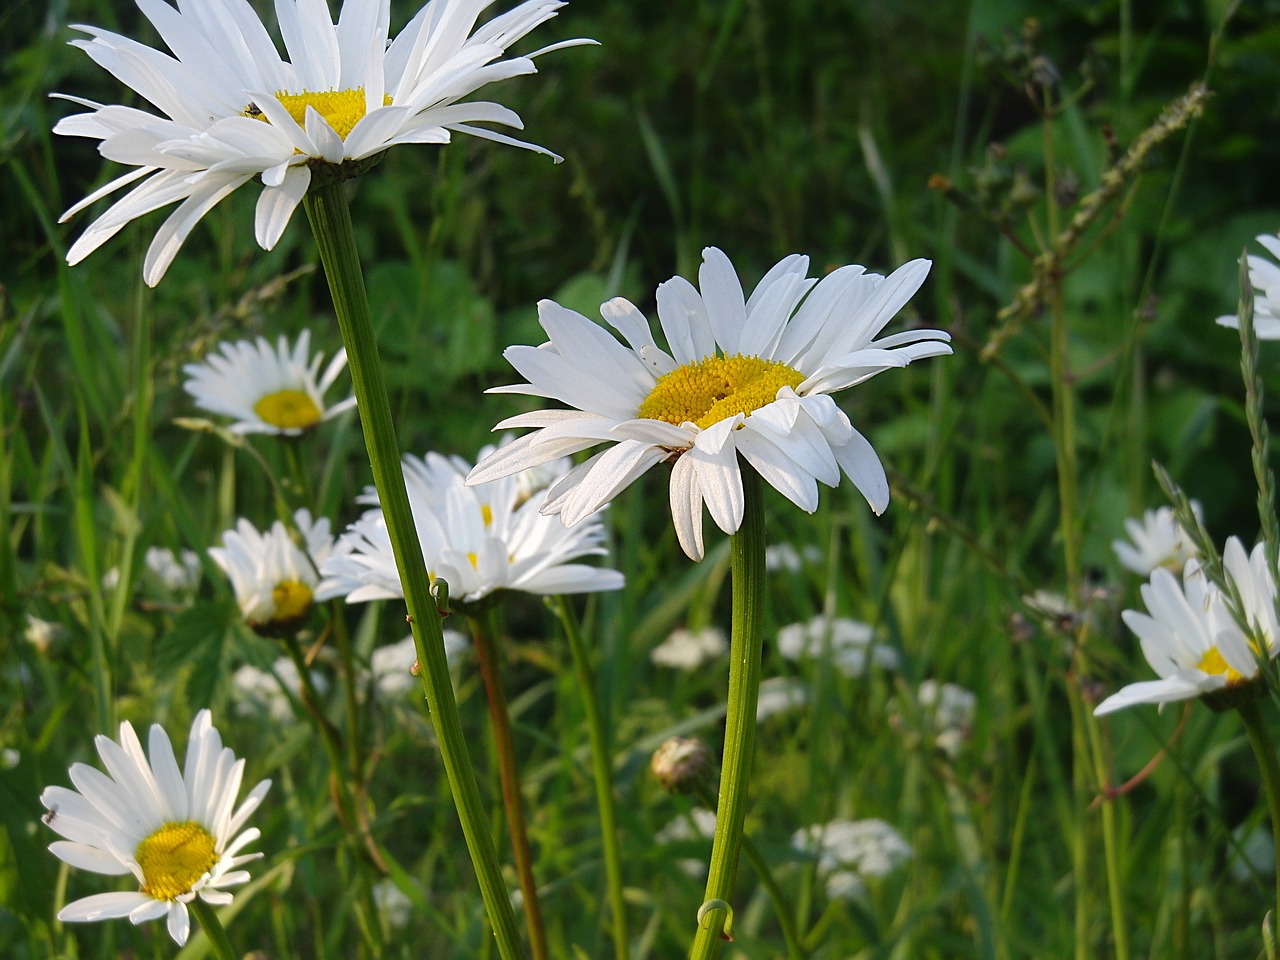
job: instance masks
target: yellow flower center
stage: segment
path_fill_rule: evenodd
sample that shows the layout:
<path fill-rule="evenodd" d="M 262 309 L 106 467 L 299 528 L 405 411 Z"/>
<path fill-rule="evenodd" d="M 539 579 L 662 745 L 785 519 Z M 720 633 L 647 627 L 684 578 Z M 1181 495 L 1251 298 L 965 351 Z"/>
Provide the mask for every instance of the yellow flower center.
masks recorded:
<path fill-rule="evenodd" d="M 1243 675 L 1229 665 L 1216 647 L 1211 647 L 1203 656 L 1197 666 L 1203 672 L 1210 675 L 1224 675 L 1228 685 L 1234 685 L 1245 679 Z"/>
<path fill-rule="evenodd" d="M 753 356 L 736 355 L 728 357 L 712 356 L 682 366 L 660 377 L 638 410 L 638 417 L 660 420 L 677 425 L 691 422 L 704 429 L 739 413 L 748 414 L 775 400 L 779 389 L 786 385 L 795 388 L 806 379 L 805 375 L 781 363 Z"/>
<path fill-rule="evenodd" d="M 298 124 L 305 127 L 306 107 L 313 107 L 344 141 L 353 128 L 366 114 L 364 87 L 356 87 L 349 90 L 291 93 L 282 90 L 276 92 L 276 97 Z M 250 103 L 243 114 L 269 122 L 258 106 Z M 391 105 L 392 97 L 384 94 L 383 105 Z"/>
<path fill-rule="evenodd" d="M 275 612 L 271 618 L 271 622 L 285 622 L 301 619 L 307 612 L 312 602 L 313 592 L 307 585 L 298 581 L 289 580 L 280 582 L 273 587 L 272 594 Z"/>
<path fill-rule="evenodd" d="M 285 389 L 264 395 L 254 406 L 254 411 L 264 422 L 281 429 L 309 429 L 321 421 L 323 412 L 306 391 L 294 389 Z"/>
<path fill-rule="evenodd" d="M 144 880 L 141 892 L 158 900 L 175 901 L 180 895 L 189 893 L 196 882 L 219 861 L 215 849 L 215 838 L 200 825 L 192 821 L 166 823 L 141 841 L 135 851 L 135 858 L 142 872 Z"/>

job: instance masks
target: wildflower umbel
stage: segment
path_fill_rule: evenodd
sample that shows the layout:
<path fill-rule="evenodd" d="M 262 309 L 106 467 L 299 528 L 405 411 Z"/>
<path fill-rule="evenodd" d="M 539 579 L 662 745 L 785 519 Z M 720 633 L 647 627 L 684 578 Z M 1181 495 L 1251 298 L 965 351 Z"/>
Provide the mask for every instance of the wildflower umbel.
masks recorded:
<path fill-rule="evenodd" d="M 391 146 L 404 143 L 447 143 L 457 131 L 555 156 L 544 149 L 479 126 L 476 121 L 521 129 L 519 115 L 497 103 L 464 99 L 489 83 L 536 71 L 532 59 L 551 50 L 594 41 L 568 40 L 520 57 L 503 59 L 508 47 L 557 14 L 560 0 L 529 0 L 477 28 L 478 16 L 493 0 L 430 0 L 389 44 L 390 0 L 346 0 L 335 25 L 325 0 L 277 0 L 275 8 L 288 58 L 282 58 L 268 30 L 247 0 L 201 0 L 174 7 L 161 0 L 137 0 L 172 55 L 96 26 L 73 25 L 90 38 L 71 42 L 149 103 L 155 112 L 56 94 L 89 110 L 58 121 L 54 133 L 97 139 L 102 157 L 134 168 L 81 200 L 63 214 L 63 221 L 104 197 L 137 183 L 89 227 L 68 250 L 68 263 L 77 264 L 134 219 L 175 202 L 180 204 L 158 231 L 144 259 L 144 278 L 150 286 L 159 282 L 194 225 L 223 198 L 252 179 L 261 183 L 255 218 L 256 241 L 266 250 L 274 247 L 317 172 L 329 177 L 352 174 Z"/>
<path fill-rule="evenodd" d="M 1232 615 L 1227 599 L 1194 558 L 1186 564 L 1181 585 L 1170 571 L 1158 567 L 1140 591 L 1148 612 L 1124 610 L 1121 617 L 1139 638 L 1143 654 L 1160 680 L 1131 683 L 1096 706 L 1098 716 L 1139 703 L 1166 703 L 1198 697 L 1205 698 L 1211 706 L 1226 705 L 1258 676 L 1259 657 L 1274 658 L 1280 650 L 1280 631 L 1275 608 L 1276 588 L 1267 567 L 1263 543 L 1247 555 L 1239 539 L 1230 537 L 1223 552 L 1224 569 L 1242 603 L 1240 613 L 1250 627 L 1247 633 Z"/>
<path fill-rule="evenodd" d="M 201 710 L 192 723 L 184 768 L 179 769 L 169 738 L 159 724 L 150 727 L 149 761 L 131 724 L 121 723 L 119 743 L 101 735 L 94 742 L 108 774 L 82 763 L 72 765 L 69 776 L 77 789 L 49 786 L 39 798 L 48 811 L 43 821 L 64 839 L 50 844 L 50 851 L 73 867 L 109 875 L 134 874 L 140 890 L 97 894 L 69 903 L 57 916 L 63 922 L 83 922 L 127 917 L 135 924 L 166 916 L 169 933 L 179 946 L 186 942 L 191 927 L 187 904 L 197 897 L 215 906 L 230 903 L 233 896 L 223 888 L 245 883 L 250 875 L 238 867 L 262 855 L 239 852 L 261 835 L 257 828 L 242 829 L 269 789 L 269 779 L 256 784 L 237 808 L 245 762 L 224 746 L 207 710 Z"/>
<path fill-rule="evenodd" d="M 952 353 L 947 332 L 916 329 L 875 339 L 926 278 L 930 262 L 916 259 L 885 278 L 856 265 L 841 267 L 819 280 L 807 277 L 809 258 L 794 254 L 774 265 L 747 299 L 728 257 L 715 247 L 705 248 L 698 288 L 679 276 L 657 287 L 657 311 L 669 349 L 657 346 L 648 321 L 633 304 L 619 297 L 602 305 L 601 314 L 627 343 L 620 342 L 592 321 L 547 299 L 539 303 L 539 321 L 551 340 L 539 347 L 512 346 L 503 354 L 528 381 L 494 390 L 552 398 L 574 409 L 537 411 L 512 417 L 497 427 L 535 429 L 482 460 L 468 478 L 483 483 L 604 443 L 610 444 L 551 486 L 544 509 L 571 526 L 592 514 L 655 464 L 671 461 L 670 504 L 678 540 L 691 559 L 703 557 L 702 512 L 704 504 L 722 531 L 734 534 L 742 524 L 745 503 L 739 456 L 794 504 L 811 513 L 818 505 L 817 480 L 834 487 L 847 474 L 878 514 L 888 505 L 889 487 L 878 455 L 829 395 L 919 358 Z"/>
<path fill-rule="evenodd" d="M 327 407 L 322 397 L 346 367 L 346 353 L 340 349 L 322 372 L 323 352 L 310 357 L 310 330 L 303 330 L 293 345 L 282 335 L 274 347 L 264 338 L 223 343 L 201 362 L 184 365 L 187 378 L 183 387 L 203 410 L 232 418 L 231 433 L 297 436 L 355 406 L 354 396 Z"/>

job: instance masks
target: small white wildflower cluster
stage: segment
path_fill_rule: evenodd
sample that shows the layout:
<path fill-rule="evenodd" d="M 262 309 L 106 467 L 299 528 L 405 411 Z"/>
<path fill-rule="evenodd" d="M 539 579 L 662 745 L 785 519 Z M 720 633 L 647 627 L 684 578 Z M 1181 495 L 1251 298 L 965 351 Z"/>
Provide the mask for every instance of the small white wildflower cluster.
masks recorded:
<path fill-rule="evenodd" d="M 239 667 L 232 676 L 233 710 L 239 716 L 265 716 L 277 724 L 286 724 L 295 718 L 294 709 L 285 689 L 296 692 L 301 688 L 300 676 L 294 661 L 287 657 L 280 657 L 273 662 L 268 672 L 248 664 Z M 310 674 L 311 683 L 318 693 L 323 694 L 328 690 L 328 681 L 322 672 L 312 670 Z"/>
<path fill-rule="evenodd" d="M 728 652 L 728 642 L 723 631 L 713 625 L 695 630 L 679 627 L 665 640 L 650 652 L 650 659 L 656 665 L 687 671 L 695 670 L 705 663 L 723 656 Z"/>
<path fill-rule="evenodd" d="M 873 642 L 873 628 L 868 625 L 852 619 L 819 615 L 807 622 L 788 625 L 779 632 L 777 641 L 779 652 L 786 658 L 792 660 L 810 660 L 828 662 L 847 677 L 863 676 L 869 664 L 887 670 L 898 670 L 901 664 L 899 653 L 891 647 Z"/>
<path fill-rule="evenodd" d="M 811 692 L 808 684 L 796 678 L 782 677 L 775 677 L 764 680 L 761 684 L 758 695 L 756 715 L 757 722 L 782 713 L 803 708 L 809 703 Z"/>
<path fill-rule="evenodd" d="M 417 661 L 412 634 L 397 642 L 375 648 L 370 655 L 370 674 L 376 693 L 388 699 L 399 699 L 422 686 L 412 671 Z M 446 628 L 443 632 L 446 659 L 450 667 L 455 667 L 471 649 L 471 641 L 461 632 Z"/>
<path fill-rule="evenodd" d="M 935 746 L 950 758 L 955 759 L 972 734 L 973 721 L 977 700 L 973 692 L 956 684 L 928 679 L 921 683 L 917 692 L 917 701 L 931 721 Z"/>
<path fill-rule="evenodd" d="M 774 573 L 783 572 L 797 574 L 806 566 L 815 566 L 822 561 L 822 551 L 815 545 L 809 544 L 799 549 L 788 542 L 767 545 L 765 553 L 765 567 L 767 572 Z"/>
<path fill-rule="evenodd" d="M 885 877 L 910 860 L 914 854 L 913 849 L 894 827 L 883 820 L 874 818 L 851 821 L 840 819 L 799 829 L 793 834 L 792 845 L 797 851 L 817 860 L 818 874 L 824 878 L 828 897 L 835 899 L 850 899 L 865 894 L 865 880 Z"/>
<path fill-rule="evenodd" d="M 714 836 L 716 820 L 716 815 L 714 811 L 701 807 L 696 807 L 670 821 L 654 835 L 655 842 L 661 845 L 681 844 L 696 840 L 709 840 Z M 706 860 L 702 858 L 682 858 L 676 862 L 682 872 L 692 877 L 697 878 L 705 876 L 707 868 Z"/>

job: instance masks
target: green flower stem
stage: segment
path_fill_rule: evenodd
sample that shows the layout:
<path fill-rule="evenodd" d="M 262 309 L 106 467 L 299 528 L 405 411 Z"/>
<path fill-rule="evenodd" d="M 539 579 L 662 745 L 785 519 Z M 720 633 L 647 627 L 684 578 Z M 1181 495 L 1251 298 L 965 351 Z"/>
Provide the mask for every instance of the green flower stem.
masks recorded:
<path fill-rule="evenodd" d="M 311 191 L 303 201 L 318 246 L 342 334 L 375 485 L 379 495 L 403 588 L 426 698 L 446 774 L 494 936 L 503 960 L 517 960 L 522 956 L 518 930 L 463 733 L 444 650 L 441 613 L 436 606 L 406 492 L 387 390 L 381 367 L 348 205 L 341 182 Z"/>
<path fill-rule="evenodd" d="M 777 883 L 767 862 L 757 848 L 749 835 L 742 835 L 742 851 L 751 863 L 774 908 L 783 936 L 789 960 L 805 960 L 806 954 L 801 941 L 790 906 Z M 695 792 L 699 799 L 708 807 L 717 806 L 717 800 L 708 784 L 699 784 Z"/>
<path fill-rule="evenodd" d="M 205 934 L 212 948 L 212 952 L 218 960 L 241 960 L 241 955 L 234 948 L 212 905 L 211 906 L 197 896 L 189 902 L 188 908 Z"/>
<path fill-rule="evenodd" d="M 1271 822 L 1277 871 L 1276 876 L 1276 906 L 1272 921 L 1272 929 L 1280 920 L 1280 765 L 1277 761 L 1276 750 L 1257 700 L 1251 700 L 1237 708 L 1256 757 L 1263 784 Z"/>
<path fill-rule="evenodd" d="M 533 870 L 531 853 L 506 695 L 502 681 L 497 638 L 498 632 L 497 604 L 490 604 L 482 614 L 467 617 L 470 623 L 493 729 L 504 809 L 510 834 L 516 871 L 524 902 L 523 910 L 534 960 L 548 960 L 547 941 Z"/>
<path fill-rule="evenodd" d="M 586 716 L 592 761 L 593 778 L 601 827 L 602 846 L 611 916 L 611 930 L 614 943 L 615 960 L 625 960 L 629 955 L 629 942 L 611 769 L 610 754 L 603 718 L 588 654 L 575 618 L 565 597 L 556 597 L 555 608 L 567 637 Z"/>
<path fill-rule="evenodd" d="M 760 479 L 753 469 L 740 461 L 746 506 L 741 527 L 731 538 L 732 615 L 729 685 L 724 746 L 715 831 L 704 903 L 718 901 L 727 904 L 732 895 L 740 845 L 742 840 L 756 729 L 756 712 L 761 671 L 765 578 L 764 562 L 765 546 L 763 502 Z M 722 905 L 703 910 L 690 954 L 691 960 L 707 960 L 715 955 L 722 940 L 731 938 L 731 912 Z"/>

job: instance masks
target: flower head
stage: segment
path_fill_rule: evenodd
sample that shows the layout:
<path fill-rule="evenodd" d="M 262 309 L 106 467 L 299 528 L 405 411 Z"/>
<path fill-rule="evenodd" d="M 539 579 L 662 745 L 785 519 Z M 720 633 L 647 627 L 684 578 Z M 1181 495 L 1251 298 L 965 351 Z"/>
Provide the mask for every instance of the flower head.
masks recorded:
<path fill-rule="evenodd" d="M 180 771 L 167 733 L 157 724 L 150 727 L 149 762 L 131 724 L 121 723 L 119 743 L 101 735 L 94 742 L 108 774 L 82 763 L 73 764 L 69 773 L 76 790 L 51 785 L 40 795 L 48 812 L 43 821 L 65 839 L 50 844 L 50 851 L 72 866 L 108 875 L 134 874 L 139 891 L 96 894 L 70 903 L 57 914 L 60 921 L 77 922 L 127 917 L 135 924 L 167 916 L 169 933 L 180 946 L 186 942 L 190 927 L 187 904 L 197 896 L 211 904 L 230 904 L 232 896 L 223 888 L 247 882 L 249 874 L 236 868 L 262 855 L 239 852 L 261 834 L 257 828 L 242 829 L 267 792 L 270 780 L 259 782 L 236 808 L 245 762 L 224 746 L 207 710 L 201 710 L 192 724 L 184 768 Z"/>
<path fill-rule="evenodd" d="M 1112 547 L 1122 565 L 1139 575 L 1147 576 L 1158 567 L 1165 567 L 1174 572 L 1180 572 L 1188 560 L 1197 555 L 1198 551 L 1193 540 L 1180 524 L 1172 508 L 1164 506 L 1153 510 L 1145 511 L 1141 521 L 1131 518 L 1125 519 L 1125 527 L 1131 542 L 1118 539 L 1112 542 Z M 1199 515 L 1199 504 L 1192 503 L 1193 510 Z"/>
<path fill-rule="evenodd" d="M 304 546 L 297 545 L 285 525 L 277 520 L 264 535 L 245 519 L 239 520 L 235 529 L 224 532 L 223 546 L 208 549 L 210 556 L 228 575 L 241 610 L 251 628 L 264 635 L 277 636 L 297 629 L 310 613 L 318 582 L 317 570 L 334 547 L 328 518 L 313 520 L 309 511 L 300 508 L 294 518 Z"/>
<path fill-rule="evenodd" d="M 1280 340 L 1280 265 L 1265 257 L 1249 254 L 1247 258 L 1248 273 L 1254 296 L 1254 324 L 1257 337 L 1261 340 Z M 1274 258 L 1280 259 L 1280 236 L 1263 234 L 1255 237 Z M 1216 324 L 1235 329 L 1239 329 L 1239 317 L 1235 314 L 1217 317 Z"/>
<path fill-rule="evenodd" d="M 421 683 L 415 676 L 417 661 L 414 639 L 411 634 L 396 643 L 375 647 L 370 656 L 370 676 L 374 687 L 379 694 L 389 699 L 402 698 L 413 690 L 420 689 Z M 471 641 L 464 633 L 446 628 L 443 632 L 446 661 L 452 668 L 471 650 Z"/>
<path fill-rule="evenodd" d="M 234 672 L 231 683 L 235 712 L 239 715 L 265 714 L 277 724 L 286 724 L 295 718 L 294 705 L 285 690 L 298 691 L 301 687 L 301 678 L 296 665 L 290 657 L 279 657 L 272 663 L 270 671 L 264 671 L 250 664 L 243 665 Z M 313 670 L 309 673 L 311 684 L 319 694 L 326 693 L 328 681 L 323 673 Z"/>
<path fill-rule="evenodd" d="M 670 507 L 681 546 L 692 559 L 703 557 L 702 512 L 704 504 L 721 530 L 734 534 L 742 523 L 745 502 L 738 455 L 796 505 L 811 513 L 818 505 L 817 480 L 834 487 L 844 471 L 878 514 L 888 505 L 889 485 L 876 453 L 829 395 L 918 358 L 951 353 L 947 332 L 916 330 L 875 338 L 926 278 L 928 261 L 914 260 L 885 278 L 853 265 L 839 268 L 819 281 L 806 277 L 809 258 L 793 254 L 772 267 L 748 299 L 726 255 L 708 246 L 699 276 L 700 289 L 678 276 L 658 286 L 656 307 L 669 349 L 657 345 L 647 320 L 633 304 L 619 297 L 602 305 L 601 314 L 626 341 L 625 345 L 590 320 L 549 300 L 539 303 L 539 321 L 551 340 L 539 347 L 512 346 L 503 354 L 528 382 L 495 390 L 557 399 L 575 409 L 538 411 L 510 418 L 497 426 L 536 429 L 481 460 L 469 479 L 484 482 L 604 443 L 611 444 L 551 486 L 544 509 L 571 526 L 595 512 L 656 463 L 671 461 Z"/>
<path fill-rule="evenodd" d="M 532 58 L 554 49 L 592 41 L 569 40 L 521 57 L 503 59 L 508 47 L 557 14 L 560 0 L 528 0 L 477 28 L 478 16 L 493 0 L 429 0 L 389 44 L 390 0 L 345 0 L 336 24 L 324 0 L 278 0 L 275 7 L 288 59 L 281 56 L 265 25 L 247 0 L 203 0 L 174 7 L 163 0 L 136 0 L 172 53 L 168 53 L 96 26 L 74 26 L 90 38 L 72 42 L 151 105 L 153 111 L 62 96 L 89 110 L 60 120 L 53 132 L 97 140 L 102 157 L 134 168 L 69 208 L 63 220 L 122 187 L 138 184 L 93 223 L 68 250 L 68 263 L 78 263 L 133 219 L 178 201 L 179 205 L 158 231 L 145 257 L 144 278 L 152 286 L 159 281 L 194 225 L 221 199 L 250 180 L 261 182 L 255 221 L 256 241 L 265 249 L 273 248 L 315 175 L 330 178 L 356 173 L 389 147 L 403 143 L 447 143 L 457 131 L 545 153 L 549 151 L 473 124 L 480 122 L 521 128 L 520 117 L 497 103 L 464 99 L 489 83 L 536 71 Z"/>
<path fill-rule="evenodd" d="M 471 465 L 459 458 L 430 453 L 423 458 L 404 458 L 406 488 L 430 578 L 447 581 L 453 598 L 469 604 L 504 588 L 542 595 L 620 590 L 624 581 L 619 571 L 572 562 L 586 556 L 605 554 L 603 525 L 597 517 L 576 530 L 566 529 L 557 519 L 540 514 L 536 497 L 531 499 L 525 478 L 513 476 L 471 487 L 463 481 Z M 404 596 L 381 508 L 368 511 L 342 534 L 331 558 L 321 567 L 324 578 L 316 594 L 321 599 L 343 596 L 351 603 Z M 569 464 L 560 462 L 548 476 L 553 479 L 563 476 Z M 360 500 L 377 504 L 377 492 L 369 487 Z"/>
<path fill-rule="evenodd" d="M 354 396 L 326 408 L 323 396 L 347 364 L 345 350 L 340 349 L 320 375 L 323 353 L 309 357 L 310 330 L 303 330 L 293 346 L 281 335 L 274 349 L 265 338 L 224 343 L 202 362 L 184 365 L 188 378 L 183 386 L 199 407 L 211 413 L 234 418 L 229 430 L 237 435 L 257 433 L 297 436 L 355 406 Z"/>
<path fill-rule="evenodd" d="M 1275 611 L 1276 588 L 1267 569 L 1264 545 L 1260 544 L 1247 556 L 1239 539 L 1229 538 L 1223 555 L 1224 569 L 1240 599 L 1242 615 L 1250 627 L 1247 633 L 1235 619 L 1221 590 L 1209 580 L 1198 560 L 1190 560 L 1184 569 L 1181 586 L 1170 571 L 1158 567 L 1140 592 L 1148 613 L 1129 610 L 1122 611 L 1123 622 L 1138 636 L 1143 654 L 1160 680 L 1132 683 L 1098 704 L 1094 714 L 1101 715 L 1138 703 L 1164 703 L 1209 696 L 1211 705 L 1258 676 L 1258 656 L 1274 657 L 1280 650 L 1280 630 Z"/>

